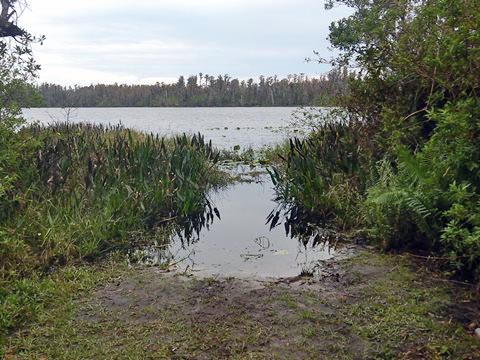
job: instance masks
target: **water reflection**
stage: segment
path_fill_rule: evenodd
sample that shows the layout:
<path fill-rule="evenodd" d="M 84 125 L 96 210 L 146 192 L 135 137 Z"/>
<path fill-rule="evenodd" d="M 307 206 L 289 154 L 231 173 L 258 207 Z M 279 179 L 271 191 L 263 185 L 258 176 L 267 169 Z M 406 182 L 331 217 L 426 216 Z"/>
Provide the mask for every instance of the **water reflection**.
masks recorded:
<path fill-rule="evenodd" d="M 183 247 L 188 246 L 199 240 L 202 231 L 209 231 L 212 224 L 213 224 L 215 217 L 220 220 L 221 216 L 219 210 L 215 207 L 213 207 L 211 200 L 205 197 L 204 202 L 204 210 L 186 217 L 182 217 L 177 220 L 173 229 L 177 238 L 179 239 Z"/>
<path fill-rule="evenodd" d="M 334 240 L 333 232 L 316 227 L 289 212 L 281 227 L 283 212 L 276 209 L 269 223 L 265 223 L 267 215 L 279 205 L 273 202 L 274 194 L 268 175 L 260 176 L 261 181 L 249 183 L 238 183 L 211 195 L 211 203 L 207 205 L 205 212 L 183 220 L 175 227 L 171 229 L 170 243 L 166 244 L 156 243 L 142 250 L 138 250 L 131 254 L 132 261 L 140 261 L 147 264 L 174 267 L 180 271 L 191 272 L 206 276 L 239 276 L 280 277 L 295 276 L 301 273 L 314 271 L 319 261 L 327 259 L 333 256 L 331 245 Z M 271 221 L 279 211 L 275 226 L 271 226 Z"/>
<path fill-rule="evenodd" d="M 330 228 L 328 223 L 323 220 L 318 218 L 312 213 L 293 204 L 280 204 L 268 215 L 266 225 L 270 225 L 270 229 L 283 225 L 286 235 L 293 239 L 296 239 L 306 247 L 314 247 L 325 245 L 335 247 L 339 240 L 337 232 Z"/>

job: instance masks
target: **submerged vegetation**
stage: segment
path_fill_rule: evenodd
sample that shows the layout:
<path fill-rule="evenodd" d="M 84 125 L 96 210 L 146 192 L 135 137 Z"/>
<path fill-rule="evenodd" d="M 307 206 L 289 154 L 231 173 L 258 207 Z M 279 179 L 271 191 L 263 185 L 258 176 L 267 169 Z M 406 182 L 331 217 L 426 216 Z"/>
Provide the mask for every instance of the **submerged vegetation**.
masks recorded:
<path fill-rule="evenodd" d="M 342 106 L 339 114 L 317 115 L 316 130 L 305 140 L 292 140 L 283 162 L 272 174 L 279 198 L 285 200 L 287 210 L 299 206 L 320 218 L 332 222 L 342 230 L 360 231 L 388 249 L 420 250 L 437 257 L 444 269 L 471 279 L 480 280 L 480 157 L 480 96 L 480 17 L 476 11 L 480 6 L 479 1 L 420 1 L 404 0 L 394 3 L 352 1 L 329 1 L 327 7 L 341 2 L 356 9 L 354 14 L 331 25 L 330 41 L 342 54 L 332 61 L 339 66 L 352 65 L 360 68 L 359 76 L 350 79 L 348 93 L 339 100 Z M 310 114 L 305 121 L 313 121 Z"/>

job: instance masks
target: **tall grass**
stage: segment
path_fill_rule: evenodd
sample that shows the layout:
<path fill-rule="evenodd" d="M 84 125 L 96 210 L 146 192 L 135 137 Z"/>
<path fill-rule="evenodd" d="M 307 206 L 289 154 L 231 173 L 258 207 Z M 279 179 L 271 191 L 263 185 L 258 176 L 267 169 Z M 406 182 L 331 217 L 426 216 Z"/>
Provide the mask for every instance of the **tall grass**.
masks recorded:
<path fill-rule="evenodd" d="M 191 136 L 184 135 L 167 139 L 122 128 L 82 124 L 59 123 L 48 127 L 35 125 L 24 128 L 18 135 L 25 141 L 30 141 L 29 151 L 20 158 L 22 172 L 14 174 L 15 186 L 9 189 L 1 204 L 0 224 L 0 301 L 3 309 L 9 309 L 9 315 L 0 310 L 0 330 L 14 326 L 22 317 L 22 306 L 16 307 L 11 304 L 22 303 L 24 299 L 15 295 L 24 279 L 50 271 L 59 266 L 93 260 L 114 251 L 125 250 L 155 235 L 167 222 L 190 223 L 189 231 L 196 231 L 190 220 L 196 216 L 204 219 L 213 217 L 216 211 L 209 203 L 208 189 L 223 182 L 223 175 L 215 168 L 220 154 L 200 135 Z"/>
<path fill-rule="evenodd" d="M 64 262 L 75 259 L 93 258 L 109 251 L 131 245 L 139 229 L 152 230 L 166 221 L 187 216 L 203 210 L 208 202 L 206 191 L 211 184 L 220 181 L 215 165 L 219 155 L 210 143 L 206 143 L 200 134 L 190 138 L 185 135 L 168 140 L 155 135 L 140 133 L 118 127 L 108 128 L 101 126 L 61 123 L 49 127 L 33 126 L 23 130 L 36 139 L 35 160 L 20 179 L 15 200 L 3 217 L 3 232 L 15 237 L 22 248 L 28 248 L 38 265 L 50 265 L 55 262 Z M 2 262 L 6 268 L 19 266 L 16 260 L 9 257 L 9 253 L 2 252 Z"/>
<path fill-rule="evenodd" d="M 338 120 L 332 119 L 320 124 L 315 132 L 305 139 L 291 139 L 287 151 L 279 156 L 284 160 L 270 170 L 271 176 L 276 189 L 277 196 L 276 200 L 282 204 L 280 210 L 285 212 L 288 218 L 296 219 L 300 214 L 302 219 L 311 218 L 318 222 L 333 222 L 338 228 L 349 229 L 359 222 L 357 208 L 360 199 L 360 194 L 365 186 L 368 174 L 368 165 L 369 152 L 364 150 L 365 139 L 362 135 L 361 124 L 352 124 Z"/>

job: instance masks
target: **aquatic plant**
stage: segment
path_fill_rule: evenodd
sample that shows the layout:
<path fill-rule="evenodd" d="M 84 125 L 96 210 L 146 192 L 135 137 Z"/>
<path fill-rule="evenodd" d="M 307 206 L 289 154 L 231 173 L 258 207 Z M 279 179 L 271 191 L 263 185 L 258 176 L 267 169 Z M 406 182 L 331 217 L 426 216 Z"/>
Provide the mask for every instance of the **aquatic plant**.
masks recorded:
<path fill-rule="evenodd" d="M 291 212 L 299 206 L 311 214 L 319 221 L 333 222 L 342 229 L 349 229 L 357 223 L 356 207 L 360 199 L 358 195 L 365 185 L 368 177 L 368 163 L 369 153 L 366 149 L 362 124 L 352 124 L 330 115 L 317 126 L 317 130 L 305 139 L 294 138 L 290 140 L 288 151 L 279 155 L 282 162 L 272 167 L 269 171 L 273 182 L 276 188 L 277 201 L 284 204 L 284 210 Z"/>
<path fill-rule="evenodd" d="M 21 130 L 24 136 L 31 136 L 37 143 L 34 152 L 34 160 L 23 174 L 19 174 L 14 206 L 2 219 L 2 235 L 11 237 L 13 233 L 18 245 L 26 251 L 40 267 L 82 258 L 91 259 L 113 250 L 130 246 L 138 236 L 138 231 L 153 231 L 163 223 L 188 217 L 195 213 L 203 213 L 205 207 L 210 205 L 206 194 L 209 187 L 222 181 L 222 177 L 214 167 L 220 155 L 200 134 L 190 137 L 183 135 L 167 140 L 156 135 L 140 133 L 120 127 L 108 127 L 85 124 L 58 123 L 48 127 L 35 125 Z M 2 262 L 6 268 L 17 268 L 19 264 L 9 251 L 1 251 Z"/>
<path fill-rule="evenodd" d="M 105 257 L 112 252 L 126 251 L 139 244 L 167 240 L 162 237 L 166 225 L 182 225 L 188 238 L 204 224 L 213 221 L 214 215 L 219 216 L 218 211 L 209 203 L 208 192 L 213 187 L 224 183 L 224 175 L 215 167 L 220 153 L 199 134 L 192 136 L 183 135 L 167 138 L 117 127 L 86 124 L 57 123 L 50 126 L 33 125 L 25 127 L 15 135 L 29 144 L 18 158 L 20 173 L 11 173 L 14 185 L 7 190 L 10 201 L 3 201 L 0 219 L 0 304 L 0 333 L 32 315 L 25 307 L 36 305 L 39 301 L 28 300 L 22 292 L 22 284 L 64 266 Z M 41 297 L 42 288 L 34 288 L 31 296 Z"/>

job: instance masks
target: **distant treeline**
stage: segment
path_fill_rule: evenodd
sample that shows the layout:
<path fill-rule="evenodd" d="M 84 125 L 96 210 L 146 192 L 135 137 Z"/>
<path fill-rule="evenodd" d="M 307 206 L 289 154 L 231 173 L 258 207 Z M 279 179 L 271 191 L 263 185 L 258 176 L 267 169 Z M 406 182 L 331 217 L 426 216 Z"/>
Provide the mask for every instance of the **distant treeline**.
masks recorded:
<path fill-rule="evenodd" d="M 276 76 L 270 77 L 260 77 L 257 82 L 252 79 L 246 81 L 232 78 L 227 75 L 220 75 L 216 77 L 201 74 L 186 78 L 181 76 L 175 84 L 156 83 L 155 85 L 99 85 L 66 87 L 47 83 L 40 85 L 36 89 L 40 95 L 42 101 L 36 106 L 55 107 L 180 107 L 235 106 L 303 106 L 312 105 L 325 106 L 334 105 L 334 99 L 345 91 L 347 77 L 352 75 L 346 70 L 334 70 L 325 75 L 318 77 L 310 77 L 303 75 L 290 75 L 286 78 L 280 79 Z"/>

